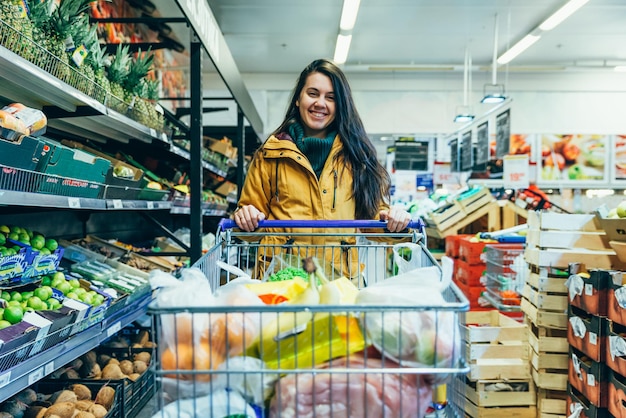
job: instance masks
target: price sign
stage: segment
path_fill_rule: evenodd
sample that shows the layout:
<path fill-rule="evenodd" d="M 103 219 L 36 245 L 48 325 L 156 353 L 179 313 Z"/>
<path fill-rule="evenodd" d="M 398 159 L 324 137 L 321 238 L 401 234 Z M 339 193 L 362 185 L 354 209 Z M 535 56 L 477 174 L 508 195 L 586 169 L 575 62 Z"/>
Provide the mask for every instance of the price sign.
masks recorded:
<path fill-rule="evenodd" d="M 516 189 L 524 189 L 529 187 L 529 157 L 526 153 L 525 155 L 508 155 L 503 158 L 503 184 L 505 188 Z"/>
<path fill-rule="evenodd" d="M 444 163 L 436 163 L 433 168 L 433 184 L 459 184 L 459 177 L 457 173 L 452 173 L 450 164 Z"/>

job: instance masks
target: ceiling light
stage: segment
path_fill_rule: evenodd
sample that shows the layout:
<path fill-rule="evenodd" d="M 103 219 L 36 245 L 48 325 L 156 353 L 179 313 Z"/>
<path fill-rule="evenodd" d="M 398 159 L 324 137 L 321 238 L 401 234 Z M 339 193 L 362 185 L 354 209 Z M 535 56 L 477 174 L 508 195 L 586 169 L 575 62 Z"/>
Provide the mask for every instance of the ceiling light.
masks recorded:
<path fill-rule="evenodd" d="M 356 19 L 358 12 L 360 4 L 360 0 L 344 0 L 340 22 L 340 30 L 348 31 L 352 30 L 355 24 Z"/>
<path fill-rule="evenodd" d="M 346 62 L 348 53 L 350 46 L 352 35 L 346 35 L 338 34 L 337 41 L 334 55 L 334 59 L 333 59 L 336 64 L 342 64 Z"/>
<path fill-rule="evenodd" d="M 570 0 L 542 23 L 538 26 L 540 30 L 547 31 L 551 30 L 561 23 L 572 14 L 587 3 L 590 0 Z"/>
<path fill-rule="evenodd" d="M 489 85 L 485 85 L 484 88 L 484 93 L 483 91 L 484 96 L 481 100 L 481 103 L 486 104 L 492 104 L 499 103 L 503 102 L 506 98 L 504 91 L 504 86 L 500 84 L 493 84 Z"/>
<path fill-rule="evenodd" d="M 538 34 L 531 34 L 533 33 L 527 35 L 518 42 L 512 47 L 503 54 L 497 59 L 497 63 L 501 65 L 507 64 L 524 51 L 529 47 L 539 40 L 541 36 Z"/>
<path fill-rule="evenodd" d="M 454 122 L 457 123 L 462 123 L 471 122 L 475 117 L 474 115 L 466 114 L 459 114 L 454 118 Z"/>

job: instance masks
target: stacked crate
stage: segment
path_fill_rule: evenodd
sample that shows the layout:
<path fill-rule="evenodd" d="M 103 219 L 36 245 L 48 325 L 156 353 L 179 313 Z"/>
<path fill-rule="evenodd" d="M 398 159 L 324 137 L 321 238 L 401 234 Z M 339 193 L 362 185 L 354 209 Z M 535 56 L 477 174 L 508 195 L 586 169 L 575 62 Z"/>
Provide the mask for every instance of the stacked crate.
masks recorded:
<path fill-rule="evenodd" d="M 523 244 L 492 244 L 485 247 L 484 258 L 486 265 L 486 287 L 489 300 L 500 310 L 508 315 L 521 321 L 523 320 L 523 314 L 520 309 L 522 289 L 525 281 L 526 272 L 523 257 Z"/>
<path fill-rule="evenodd" d="M 531 377 L 527 341 L 528 326 L 504 315 L 496 310 L 488 311 L 471 311 L 466 314 L 465 329 L 466 358 L 469 364 L 470 370 L 459 387 L 461 393 L 465 398 L 465 414 L 473 418 L 513 416 L 523 418 L 536 418 L 536 390 Z"/>
<path fill-rule="evenodd" d="M 486 290 L 484 274 L 486 269 L 486 264 L 482 257 L 482 253 L 487 245 L 494 242 L 490 240 L 481 240 L 473 236 L 469 236 L 458 239 L 458 258 L 455 263 L 455 281 L 470 303 L 470 310 L 494 309 L 483 301 L 481 297 Z"/>
<path fill-rule="evenodd" d="M 610 370 L 609 365 L 615 366 L 618 371 L 618 364 L 608 351 L 609 325 L 607 304 L 609 283 L 611 279 L 611 273 L 606 270 L 592 270 L 587 273 L 571 274 L 567 281 L 569 297 L 567 338 L 569 343 L 567 405 L 568 414 L 572 414 L 579 410 L 584 412 L 587 417 L 608 417 Z"/>
<path fill-rule="evenodd" d="M 608 268 L 617 261 L 615 253 L 609 249 L 604 232 L 598 229 L 593 214 L 563 214 L 551 212 L 532 212 L 528 213 L 528 226 L 527 245 L 523 256 L 529 267 L 528 279 L 524 288 L 521 306 L 530 329 L 529 340 L 531 348 L 531 361 L 533 377 L 538 389 L 538 416 L 542 418 L 557 417 L 569 415 L 567 411 L 568 385 L 568 372 L 572 363 L 580 370 L 582 355 L 575 354 L 568 341 L 568 313 L 572 313 L 569 307 L 568 288 L 569 269 L 571 264 L 580 263 L 597 268 Z"/>

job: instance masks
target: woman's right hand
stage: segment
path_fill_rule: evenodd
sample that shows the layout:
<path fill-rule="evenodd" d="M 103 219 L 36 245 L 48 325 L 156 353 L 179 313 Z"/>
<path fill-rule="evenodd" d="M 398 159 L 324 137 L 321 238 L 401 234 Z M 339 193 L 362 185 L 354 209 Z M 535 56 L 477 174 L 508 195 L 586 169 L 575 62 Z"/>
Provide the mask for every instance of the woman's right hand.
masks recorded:
<path fill-rule="evenodd" d="M 233 219 L 239 228 L 244 231 L 251 232 L 255 230 L 258 226 L 259 221 L 265 220 L 265 215 L 255 207 L 252 205 L 247 205 L 239 208 L 235 211 L 233 215 Z"/>

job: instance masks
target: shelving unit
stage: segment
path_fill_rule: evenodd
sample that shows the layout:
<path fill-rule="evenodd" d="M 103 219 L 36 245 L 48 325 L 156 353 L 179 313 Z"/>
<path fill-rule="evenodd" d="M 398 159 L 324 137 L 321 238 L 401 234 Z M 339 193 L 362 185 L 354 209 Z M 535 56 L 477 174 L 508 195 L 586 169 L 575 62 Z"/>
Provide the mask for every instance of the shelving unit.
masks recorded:
<path fill-rule="evenodd" d="M 204 29 L 205 24 L 182 2 L 178 2 L 179 11 L 190 26 L 201 34 L 190 41 L 191 115 L 191 127 L 187 133 L 191 145 L 189 151 L 177 146 L 166 132 L 158 132 L 106 106 L 96 99 L 69 85 L 8 49 L 0 45 L 0 97 L 8 101 L 20 102 L 27 106 L 42 110 L 47 117 L 49 133 L 62 135 L 71 138 L 83 138 L 111 146 L 137 143 L 143 149 L 149 147 L 187 161 L 191 168 L 191 199 L 184 205 L 171 201 L 157 201 L 90 198 L 0 189 L 0 205 L 3 214 L 28 213 L 39 208 L 45 211 L 82 214 L 77 216 L 85 225 L 91 213 L 137 212 L 158 225 L 158 220 L 151 218 L 150 212 L 186 215 L 190 219 L 191 239 L 190 255 L 193 261 L 201 256 L 202 220 L 203 216 L 224 217 L 229 211 L 205 208 L 201 199 L 203 169 L 225 178 L 229 173 L 201 158 L 203 129 L 201 125 L 202 97 L 202 54 L 206 51 L 238 104 L 238 122 L 235 146 L 244 150 L 244 116 L 258 135 L 264 128 L 218 28 L 217 35 L 209 37 Z M 107 340 L 145 313 L 151 297 L 147 296 L 99 322 L 0 372 L 0 403 Z M 243 150 L 236 161 L 229 161 L 229 167 L 238 167 L 237 181 L 243 179 Z M 204 17 L 212 17 L 208 4 L 202 3 Z M 219 50 L 212 43 L 215 39 L 220 43 Z"/>

